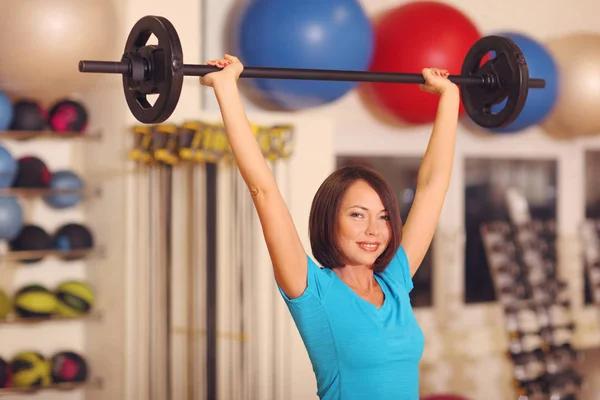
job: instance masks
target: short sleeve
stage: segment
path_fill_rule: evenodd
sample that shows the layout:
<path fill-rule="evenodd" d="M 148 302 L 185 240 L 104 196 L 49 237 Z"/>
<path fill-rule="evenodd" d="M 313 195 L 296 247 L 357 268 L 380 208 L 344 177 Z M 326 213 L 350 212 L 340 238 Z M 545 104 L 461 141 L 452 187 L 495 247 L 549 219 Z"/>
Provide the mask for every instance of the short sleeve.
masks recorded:
<path fill-rule="evenodd" d="M 386 274 L 399 283 L 406 289 L 408 294 L 414 287 L 410 271 L 410 267 L 408 259 L 404 249 L 400 246 L 391 262 L 385 270 L 383 274 Z"/>
<path fill-rule="evenodd" d="M 298 305 L 307 301 L 308 298 L 322 300 L 332 280 L 329 270 L 325 270 L 317 265 L 309 255 L 307 255 L 307 286 L 303 294 L 296 298 L 292 299 L 289 298 L 278 285 L 279 291 L 285 301 L 289 305 L 293 304 Z"/>

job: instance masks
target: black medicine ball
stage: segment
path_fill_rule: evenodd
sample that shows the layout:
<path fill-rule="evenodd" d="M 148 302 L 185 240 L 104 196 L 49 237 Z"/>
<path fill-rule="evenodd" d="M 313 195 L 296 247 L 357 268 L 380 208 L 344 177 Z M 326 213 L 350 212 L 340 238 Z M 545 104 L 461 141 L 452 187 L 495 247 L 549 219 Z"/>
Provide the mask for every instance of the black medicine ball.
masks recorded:
<path fill-rule="evenodd" d="M 51 172 L 42 160 L 33 156 L 26 156 L 18 159 L 18 171 L 12 187 L 19 188 L 46 188 L 49 186 L 51 179 Z"/>
<path fill-rule="evenodd" d="M 54 247 L 56 250 L 65 251 L 89 249 L 93 247 L 94 243 L 93 236 L 89 229 L 83 225 L 75 223 L 69 223 L 59 228 L 55 233 L 53 239 Z M 63 259 L 68 260 L 74 260 L 83 258 L 83 256 L 62 256 Z"/>
<path fill-rule="evenodd" d="M 88 376 L 88 367 L 86 362 L 83 357 L 72 351 L 65 351 L 54 354 L 51 359 L 52 379 L 54 383 L 78 382 L 76 383 L 84 382 Z"/>
<path fill-rule="evenodd" d="M 45 110 L 35 100 L 23 99 L 14 103 L 13 108 L 13 117 L 10 129 L 18 131 L 39 131 L 47 128 L 47 116 Z"/>
<path fill-rule="evenodd" d="M 84 131 L 87 125 L 88 117 L 87 111 L 81 103 L 71 100 L 61 100 L 52 106 L 49 112 L 49 123 L 52 129 L 57 132 L 80 132 Z"/>
<path fill-rule="evenodd" d="M 24 226 L 18 236 L 9 243 L 11 250 L 16 251 L 34 251 L 53 250 L 53 244 L 51 236 L 42 228 L 38 226 L 29 224 Z M 24 263 L 34 263 L 43 259 L 43 256 L 39 256 L 41 257 L 21 260 Z"/>
<path fill-rule="evenodd" d="M 12 384 L 12 378 L 11 367 L 10 363 L 6 362 L 4 359 L 0 358 L 0 388 L 6 388 L 11 386 Z"/>

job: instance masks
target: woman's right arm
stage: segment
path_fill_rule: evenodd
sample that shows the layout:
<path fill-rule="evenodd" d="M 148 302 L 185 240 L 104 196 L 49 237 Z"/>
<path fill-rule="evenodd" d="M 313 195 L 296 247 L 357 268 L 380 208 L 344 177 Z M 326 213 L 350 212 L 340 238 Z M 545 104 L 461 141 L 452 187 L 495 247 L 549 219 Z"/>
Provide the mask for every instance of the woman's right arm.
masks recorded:
<path fill-rule="evenodd" d="M 213 87 L 221 112 L 228 140 L 240 172 L 250 192 L 259 217 L 267 247 L 274 269 L 274 275 L 278 285 L 289 298 L 296 298 L 303 294 L 307 286 L 307 257 L 291 216 L 271 171 L 256 140 L 244 109 L 237 83 L 237 79 L 243 68 L 235 57 L 227 56 L 219 63 L 214 61 L 211 65 L 226 66 L 222 71 L 209 74 L 202 78 L 201 82 L 205 85 Z"/>

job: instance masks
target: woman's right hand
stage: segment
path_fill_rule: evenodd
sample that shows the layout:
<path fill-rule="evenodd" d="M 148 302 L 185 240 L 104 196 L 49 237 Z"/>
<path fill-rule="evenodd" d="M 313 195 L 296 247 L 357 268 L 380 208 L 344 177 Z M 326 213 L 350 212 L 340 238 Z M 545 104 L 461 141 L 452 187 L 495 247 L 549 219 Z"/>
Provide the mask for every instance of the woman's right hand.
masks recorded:
<path fill-rule="evenodd" d="M 216 82 L 227 79 L 231 79 L 237 81 L 244 68 L 242 64 L 237 57 L 232 56 L 228 54 L 225 54 L 224 58 L 219 60 L 211 60 L 206 63 L 208 65 L 215 66 L 222 69 L 221 71 L 213 72 L 200 77 L 200 83 L 205 86 L 214 87 Z"/>

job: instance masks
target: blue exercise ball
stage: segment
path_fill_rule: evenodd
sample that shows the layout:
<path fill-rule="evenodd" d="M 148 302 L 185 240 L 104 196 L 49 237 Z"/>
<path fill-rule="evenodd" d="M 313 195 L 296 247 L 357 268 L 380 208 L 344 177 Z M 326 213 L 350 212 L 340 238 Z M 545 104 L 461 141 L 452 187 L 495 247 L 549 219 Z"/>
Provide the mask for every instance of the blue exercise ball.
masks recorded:
<path fill-rule="evenodd" d="M 237 31 L 234 35 L 234 47 L 239 58 L 246 66 L 338 70 L 367 70 L 370 64 L 374 48 L 374 34 L 371 22 L 359 3 L 355 0 L 289 0 L 285 1 L 255 0 L 247 4 L 240 17 Z M 357 82 L 337 82 L 306 80 L 270 79 L 247 79 L 248 83 L 268 102 L 282 109 L 294 110 L 318 106 L 335 101 L 357 86 Z"/>
<path fill-rule="evenodd" d="M 61 170 L 53 173 L 52 174 L 49 186 L 52 189 L 69 189 L 80 190 L 84 188 L 84 184 L 81 178 L 74 172 L 67 170 Z M 81 201 L 83 196 L 78 193 L 74 193 L 62 194 L 58 193 L 44 196 L 44 201 L 51 207 L 58 209 L 62 209 L 72 207 Z"/>
<path fill-rule="evenodd" d="M 9 97 L 4 93 L 0 91 L 0 131 L 8 130 L 11 125 L 13 118 L 14 112 L 14 108 L 12 103 Z"/>
<path fill-rule="evenodd" d="M 492 132 L 503 133 L 512 133 L 521 131 L 531 126 L 541 123 L 551 112 L 557 100 L 558 94 L 558 85 L 559 73 L 557 64 L 552 55 L 545 45 L 526 35 L 521 33 L 511 32 L 501 32 L 494 35 L 506 37 L 513 40 L 521 49 L 527 63 L 530 78 L 539 78 L 547 80 L 545 89 L 530 89 L 523 110 L 514 122 L 506 127 L 491 129 Z M 492 112 L 497 112 L 505 105 L 506 100 L 498 105 L 492 107 Z"/>
<path fill-rule="evenodd" d="M 16 197 L 12 196 L 0 196 L 0 240 L 5 240 L 9 241 L 15 239 L 23 228 L 24 219 L 22 207 Z"/>
<path fill-rule="evenodd" d="M 16 177 L 18 170 L 18 162 L 8 150 L 4 147 L 0 145 L 0 188 L 4 188 L 11 187 Z"/>

